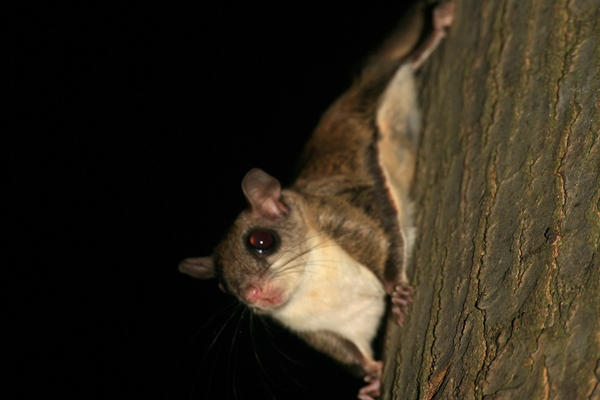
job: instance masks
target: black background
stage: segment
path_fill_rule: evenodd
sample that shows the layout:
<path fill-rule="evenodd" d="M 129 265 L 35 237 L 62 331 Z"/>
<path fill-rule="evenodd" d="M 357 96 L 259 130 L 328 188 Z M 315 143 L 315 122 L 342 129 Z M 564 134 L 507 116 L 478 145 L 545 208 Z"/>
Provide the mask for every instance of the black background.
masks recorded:
<path fill-rule="evenodd" d="M 10 105 L 5 108 L 7 128 L 3 132 L 4 230 L 10 238 L 2 271 L 2 330 L 3 398 L 63 397 L 68 398 L 247 399 L 353 399 L 362 383 L 273 324 L 249 318 L 232 298 L 220 292 L 214 281 L 197 281 L 178 273 L 176 266 L 183 257 L 207 255 L 245 204 L 239 184 L 248 169 L 259 167 L 289 184 L 294 162 L 324 109 L 350 85 L 365 58 L 397 24 L 407 2 L 308 5 L 300 3 L 194 5 L 125 3 L 115 6 L 83 2 L 73 6 L 39 5 L 5 11 L 11 21 L 3 46 L 3 62 L 10 70 L 2 79 Z"/>

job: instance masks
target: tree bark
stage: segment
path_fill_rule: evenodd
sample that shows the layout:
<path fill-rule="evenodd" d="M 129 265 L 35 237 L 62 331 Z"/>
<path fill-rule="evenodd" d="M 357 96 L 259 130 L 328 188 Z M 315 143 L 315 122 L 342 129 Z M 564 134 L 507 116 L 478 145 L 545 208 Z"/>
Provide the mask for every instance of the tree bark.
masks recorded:
<path fill-rule="evenodd" d="M 408 273 L 415 290 L 411 314 L 402 329 L 390 323 L 386 341 L 386 366 L 383 379 L 383 399 L 600 399 L 600 5 L 598 0 L 502 0 L 496 1 L 456 0 L 455 22 L 445 42 L 425 65 L 421 77 L 424 126 L 414 190 L 418 236 L 414 259 Z"/>

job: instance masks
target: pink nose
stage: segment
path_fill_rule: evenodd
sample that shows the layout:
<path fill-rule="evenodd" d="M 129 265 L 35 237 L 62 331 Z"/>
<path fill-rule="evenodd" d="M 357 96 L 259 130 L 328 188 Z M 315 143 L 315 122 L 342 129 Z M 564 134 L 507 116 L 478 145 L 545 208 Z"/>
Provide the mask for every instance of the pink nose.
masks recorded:
<path fill-rule="evenodd" d="M 244 289 L 243 294 L 244 298 L 250 303 L 255 303 L 262 298 L 262 293 L 261 289 L 257 285 L 251 284 Z"/>
<path fill-rule="evenodd" d="M 284 301 L 284 297 L 280 289 L 274 286 L 268 284 L 261 288 L 261 287 L 255 284 L 249 284 L 242 290 L 242 295 L 248 304 L 263 308 L 269 308 L 280 305 Z"/>

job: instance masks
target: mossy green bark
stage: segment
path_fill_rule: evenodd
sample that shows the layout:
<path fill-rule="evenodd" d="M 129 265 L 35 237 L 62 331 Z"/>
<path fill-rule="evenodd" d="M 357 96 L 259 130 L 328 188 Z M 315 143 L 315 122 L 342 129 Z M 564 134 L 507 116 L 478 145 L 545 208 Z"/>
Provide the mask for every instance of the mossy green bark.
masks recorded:
<path fill-rule="evenodd" d="M 409 318 L 402 329 L 389 324 L 383 385 L 383 399 L 600 399 L 600 2 L 596 0 L 502 0 L 496 1 L 456 0 L 455 22 L 445 41 L 420 72 L 424 126 L 414 190 L 418 236 L 414 260 L 408 272 L 416 293 Z"/>

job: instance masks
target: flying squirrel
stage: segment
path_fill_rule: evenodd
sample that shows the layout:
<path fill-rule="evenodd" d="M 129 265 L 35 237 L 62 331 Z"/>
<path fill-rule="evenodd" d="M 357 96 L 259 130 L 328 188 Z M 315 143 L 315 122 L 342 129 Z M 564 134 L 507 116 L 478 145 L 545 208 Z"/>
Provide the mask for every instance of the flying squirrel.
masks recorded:
<path fill-rule="evenodd" d="M 368 61 L 358 79 L 325 113 L 306 146 L 300 159 L 297 179 L 288 189 L 282 189 L 278 180 L 256 167 L 248 172 L 242 182 L 242 190 L 250 207 L 241 213 L 211 256 L 185 259 L 179 266 L 180 271 L 200 279 L 218 278 L 220 289 L 235 296 L 255 313 L 267 315 L 292 331 L 311 346 L 335 359 L 369 383 L 359 391 L 358 399 L 373 399 L 380 396 L 380 380 L 383 363 L 374 359 L 371 344 L 385 315 L 387 295 L 391 301 L 391 310 L 398 324 L 402 324 L 412 301 L 412 291 L 405 272 L 415 237 L 409 192 L 415 170 L 416 154 L 421 119 L 414 79 L 414 73 L 438 45 L 453 22 L 454 3 L 439 3 L 432 11 L 432 30 L 422 39 L 424 8 L 422 2 L 409 13 L 408 23 L 401 26 Z"/>

